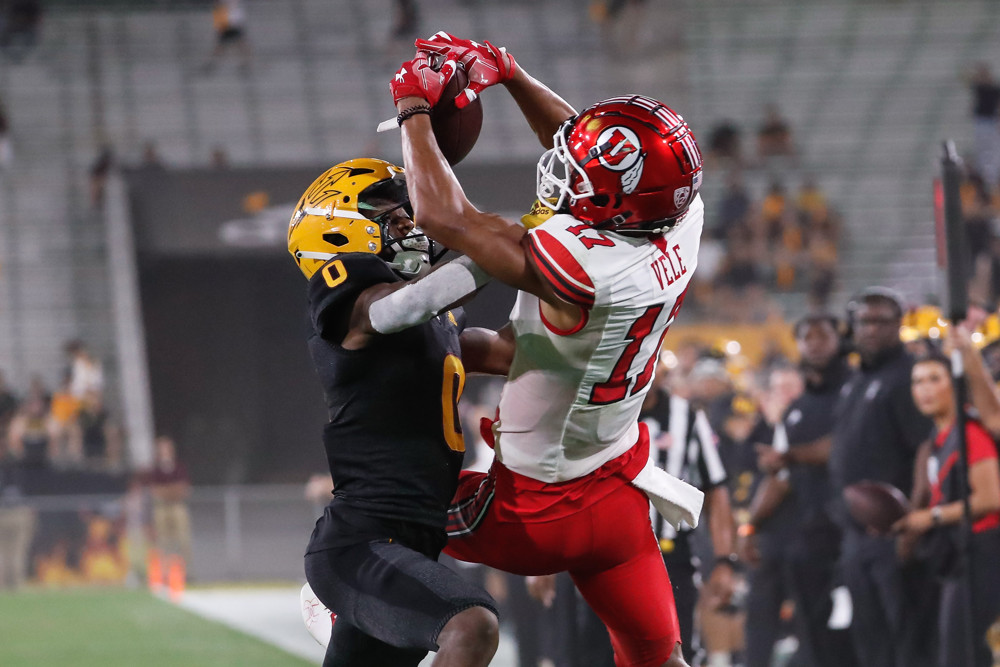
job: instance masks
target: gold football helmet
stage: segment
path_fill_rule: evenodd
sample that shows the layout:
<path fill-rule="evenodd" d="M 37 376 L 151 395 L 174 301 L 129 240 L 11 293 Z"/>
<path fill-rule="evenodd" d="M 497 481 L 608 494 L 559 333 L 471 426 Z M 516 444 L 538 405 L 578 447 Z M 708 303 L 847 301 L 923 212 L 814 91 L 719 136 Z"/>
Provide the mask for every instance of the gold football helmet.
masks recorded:
<path fill-rule="evenodd" d="M 412 217 L 403 169 L 382 160 L 363 158 L 341 163 L 329 169 L 311 184 L 299 201 L 289 223 L 288 249 L 307 279 L 338 253 L 359 252 L 376 254 L 384 259 L 406 277 L 413 277 L 438 258 L 432 256 L 432 243 L 416 227 L 403 238 L 394 238 L 389 229 L 392 213 L 402 208 L 407 217 Z"/>

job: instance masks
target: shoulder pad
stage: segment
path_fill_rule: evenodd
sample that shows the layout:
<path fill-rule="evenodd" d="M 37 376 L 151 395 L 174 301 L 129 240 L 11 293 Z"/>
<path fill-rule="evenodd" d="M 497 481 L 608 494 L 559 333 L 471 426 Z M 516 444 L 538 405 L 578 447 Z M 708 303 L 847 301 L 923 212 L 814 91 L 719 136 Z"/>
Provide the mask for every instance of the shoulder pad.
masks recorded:
<path fill-rule="evenodd" d="M 359 294 L 370 286 L 382 283 L 395 282 L 400 280 L 385 261 L 375 255 L 367 253 L 344 253 L 336 256 L 321 267 L 310 280 L 308 287 L 308 294 L 310 319 L 316 332 L 323 336 L 328 324 L 344 317 L 352 307 Z"/>
<path fill-rule="evenodd" d="M 594 307 L 596 290 L 593 282 L 583 264 L 582 256 L 589 248 L 588 242 L 594 240 L 597 244 L 610 243 L 599 232 L 586 225 L 579 224 L 581 235 L 586 231 L 586 237 L 581 241 L 572 231 L 574 227 L 565 225 L 565 219 L 569 216 L 555 216 L 541 225 L 530 230 L 527 236 L 529 253 L 541 276 L 546 280 L 561 299 L 587 309 Z"/>

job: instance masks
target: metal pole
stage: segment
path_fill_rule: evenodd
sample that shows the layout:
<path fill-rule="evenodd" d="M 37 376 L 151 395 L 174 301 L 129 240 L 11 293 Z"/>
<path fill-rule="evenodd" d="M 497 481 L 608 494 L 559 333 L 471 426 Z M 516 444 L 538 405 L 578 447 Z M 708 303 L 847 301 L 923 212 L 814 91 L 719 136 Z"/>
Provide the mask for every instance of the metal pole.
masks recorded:
<path fill-rule="evenodd" d="M 968 300 L 966 267 L 967 249 L 965 243 L 965 233 L 960 198 L 962 167 L 953 142 L 945 141 L 941 163 L 944 204 L 944 236 L 947 261 L 946 273 L 946 312 L 952 326 L 956 326 L 966 318 Z M 958 533 L 959 566 L 965 590 L 964 627 L 967 667 L 974 667 L 975 640 L 973 630 L 973 607 L 974 575 L 970 556 L 972 520 L 969 493 L 966 427 L 967 423 L 966 408 L 968 392 L 961 352 L 955 349 L 952 353 L 952 375 L 956 407 L 956 418 L 953 432 L 958 448 L 958 458 L 954 473 L 957 477 L 963 510 L 963 514 Z"/>

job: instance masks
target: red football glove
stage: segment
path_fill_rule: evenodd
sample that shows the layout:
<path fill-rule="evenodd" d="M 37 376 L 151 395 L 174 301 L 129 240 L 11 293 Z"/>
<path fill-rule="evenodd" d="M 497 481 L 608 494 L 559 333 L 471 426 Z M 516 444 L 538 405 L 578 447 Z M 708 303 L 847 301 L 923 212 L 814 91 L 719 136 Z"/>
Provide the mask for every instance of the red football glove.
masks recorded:
<path fill-rule="evenodd" d="M 456 106 L 461 109 L 468 105 L 486 88 L 510 80 L 515 73 L 516 65 L 513 57 L 503 48 L 498 48 L 486 41 L 483 45 L 474 41 L 457 38 L 441 30 L 428 40 L 420 39 L 416 40 L 415 45 L 418 50 L 442 55 L 461 64 L 468 75 L 470 83 L 466 89 L 455 98 Z"/>
<path fill-rule="evenodd" d="M 433 107 L 440 100 L 443 90 L 453 75 L 457 66 L 455 61 L 450 59 L 445 62 L 437 72 L 432 68 L 427 53 L 418 53 L 414 59 L 404 63 L 396 73 L 390 84 L 394 102 L 398 103 L 401 98 L 412 96 L 423 98 Z"/>

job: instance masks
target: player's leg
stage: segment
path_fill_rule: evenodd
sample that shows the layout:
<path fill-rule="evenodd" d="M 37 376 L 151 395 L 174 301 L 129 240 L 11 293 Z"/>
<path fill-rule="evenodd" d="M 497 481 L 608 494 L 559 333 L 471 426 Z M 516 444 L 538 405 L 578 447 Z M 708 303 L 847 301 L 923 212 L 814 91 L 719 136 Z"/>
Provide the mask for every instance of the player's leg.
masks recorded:
<path fill-rule="evenodd" d="M 458 613 L 447 622 L 437 636 L 438 651 L 433 663 L 434 667 L 484 667 L 489 664 L 498 647 L 499 637 L 499 627 L 496 613 L 481 606 L 473 606 Z"/>
<path fill-rule="evenodd" d="M 594 564 L 594 569 L 576 568 L 569 571 L 580 592 L 607 627 L 615 650 L 616 664 L 620 667 L 681 667 L 687 665 L 682 656 L 679 624 L 671 583 L 658 545 L 653 535 L 648 516 L 648 498 L 634 487 L 624 486 L 587 510 L 592 528 L 594 548 L 588 560 Z"/>
<path fill-rule="evenodd" d="M 415 663 L 407 659 L 417 654 L 403 653 L 394 665 L 416 664 L 428 650 L 439 650 L 439 659 L 456 656 L 465 662 L 451 664 L 486 665 L 495 651 L 498 634 L 494 603 L 485 591 L 464 580 L 451 570 L 422 554 L 396 542 L 385 540 L 314 552 L 306 557 L 307 579 L 320 600 L 338 615 L 331 642 L 332 647 L 340 636 L 336 628 L 343 623 L 389 646 L 410 650 L 420 649 Z M 379 644 L 360 640 L 355 632 L 345 631 L 342 636 L 350 645 L 348 649 L 350 655 L 378 650 L 379 655 L 385 652 Z M 333 663 L 366 665 L 374 663 L 361 661 L 356 663 Z"/>
<path fill-rule="evenodd" d="M 759 563 L 750 570 L 748 578 L 749 591 L 747 596 L 746 645 L 746 657 L 747 667 L 769 667 L 772 663 L 773 650 L 781 631 L 781 607 L 788 594 L 785 588 L 784 559 L 781 554 L 766 554 Z"/>
<path fill-rule="evenodd" d="M 426 649 L 403 648 L 392 646 L 365 633 L 343 620 L 334 624 L 330 642 L 323 663 L 323 667 L 416 667 L 427 653 Z"/>

